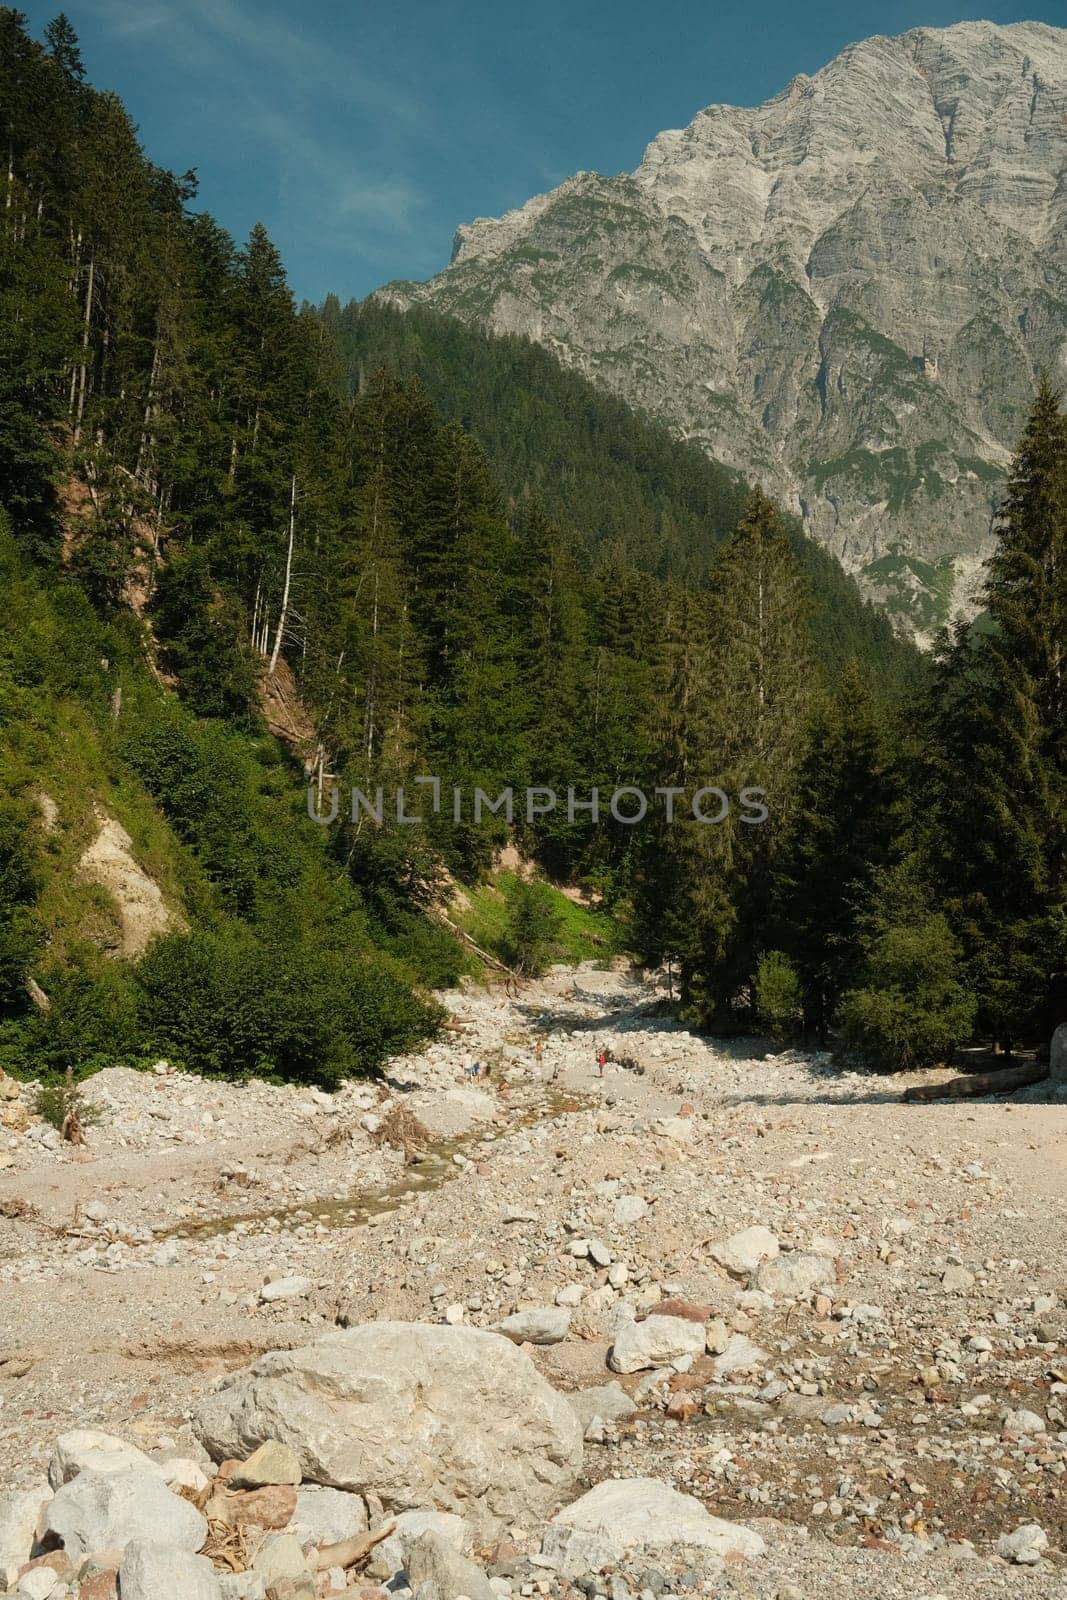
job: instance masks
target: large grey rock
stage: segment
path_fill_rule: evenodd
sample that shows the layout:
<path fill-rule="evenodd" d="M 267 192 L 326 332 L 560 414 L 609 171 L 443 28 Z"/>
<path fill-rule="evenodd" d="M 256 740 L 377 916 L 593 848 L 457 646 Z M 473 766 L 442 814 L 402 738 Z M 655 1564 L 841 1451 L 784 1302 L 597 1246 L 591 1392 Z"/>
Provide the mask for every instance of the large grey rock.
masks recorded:
<path fill-rule="evenodd" d="M 9 1566 L 20 1567 L 30 1558 L 45 1507 L 52 1497 L 52 1491 L 43 1480 L 28 1488 L 0 1494 L 0 1574 Z"/>
<path fill-rule="evenodd" d="M 405 1568 L 409 1547 L 425 1533 L 432 1532 L 462 1555 L 469 1552 L 473 1543 L 471 1526 L 459 1515 L 429 1510 L 401 1512 L 395 1519 L 396 1525 L 392 1534 L 374 1549 L 369 1570 L 374 1574 L 389 1578 Z"/>
<path fill-rule="evenodd" d="M 134 1470 L 107 1473 L 85 1471 L 59 1489 L 45 1511 L 45 1530 L 56 1537 L 72 1560 L 103 1550 L 122 1549 L 133 1540 L 147 1540 L 190 1552 L 198 1551 L 204 1544 L 209 1529 L 205 1518 L 192 1504 L 174 1494 L 157 1478 Z"/>
<path fill-rule="evenodd" d="M 997 1546 L 997 1553 L 1004 1559 L 1019 1565 L 1037 1565 L 1049 1544 L 1048 1536 L 1038 1524 L 1026 1524 L 1000 1537 Z"/>
<path fill-rule="evenodd" d="M 945 579 L 964 596 L 989 545 L 990 516 L 1042 365 L 1062 384 L 1067 373 L 1067 192 L 1062 181 L 1064 116 L 1067 111 L 1067 30 L 1040 23 L 967 23 L 852 44 L 814 76 L 799 75 L 761 107 L 709 106 L 684 129 L 660 133 L 631 177 L 583 172 L 499 219 L 481 219 L 457 229 L 452 265 L 428 284 L 390 284 L 378 294 L 394 304 L 422 303 L 497 332 L 525 335 L 547 346 L 561 360 L 781 497 L 866 586 L 925 632 L 943 616 Z"/>
<path fill-rule="evenodd" d="M 257 1551 L 253 1563 L 253 1569 L 261 1575 L 268 1590 L 287 1581 L 306 1582 L 310 1577 L 310 1571 L 300 1540 L 292 1533 L 274 1533 L 267 1536 Z"/>
<path fill-rule="evenodd" d="M 406 1565 L 408 1580 L 416 1600 L 494 1600 L 495 1594 L 484 1571 L 438 1533 L 428 1530 L 412 1541 L 407 1550 Z"/>
<path fill-rule="evenodd" d="M 709 1252 L 714 1259 L 735 1277 L 746 1278 L 757 1270 L 765 1261 L 772 1260 L 778 1256 L 780 1248 L 777 1236 L 770 1230 L 760 1225 L 754 1225 L 712 1245 Z"/>
<path fill-rule="evenodd" d="M 203 1557 L 158 1543 L 136 1538 L 126 1546 L 119 1572 L 121 1600 L 189 1600 L 223 1600 L 223 1593 L 211 1562 Z"/>
<path fill-rule="evenodd" d="M 764 1292 L 780 1298 L 806 1299 L 819 1288 L 833 1289 L 835 1272 L 833 1261 L 823 1254 L 795 1251 L 764 1262 L 758 1269 L 754 1278 L 754 1286 Z"/>
<path fill-rule="evenodd" d="M 369 1528 L 367 1508 L 361 1496 L 325 1486 L 305 1485 L 297 1490 L 295 1512 L 289 1528 L 304 1542 L 319 1545 L 334 1543 L 367 1532 Z"/>
<path fill-rule="evenodd" d="M 666 1551 L 675 1557 L 680 1550 L 698 1550 L 721 1558 L 734 1552 L 752 1558 L 764 1554 L 764 1539 L 748 1528 L 713 1517 L 695 1497 L 684 1495 L 655 1478 L 605 1479 L 577 1501 L 557 1513 L 543 1533 L 542 1552 L 566 1577 L 576 1577 L 617 1564 L 625 1557 Z"/>
<path fill-rule="evenodd" d="M 497 1332 L 503 1334 L 517 1344 L 526 1342 L 536 1345 L 550 1345 L 561 1342 L 567 1336 L 570 1326 L 570 1314 L 564 1306 L 540 1306 L 522 1310 L 507 1317 L 494 1325 Z"/>
<path fill-rule="evenodd" d="M 84 1471 L 106 1472 L 137 1471 L 164 1478 L 163 1468 L 137 1447 L 120 1438 L 98 1430 L 82 1429 L 65 1433 L 56 1440 L 48 1468 L 48 1479 L 53 1489 L 57 1489 Z"/>
<path fill-rule="evenodd" d="M 1067 1082 L 1067 1022 L 1057 1028 L 1053 1035 L 1050 1048 L 1050 1077 L 1057 1082 Z"/>
<path fill-rule="evenodd" d="M 215 1459 L 241 1458 L 268 1437 L 288 1444 L 300 1459 L 304 1480 L 359 1492 L 374 1490 L 389 1511 L 435 1507 L 464 1512 L 486 1530 L 547 1509 L 573 1482 L 583 1461 L 580 1424 L 569 1404 L 546 1383 L 524 1352 L 494 1332 L 466 1327 L 380 1322 L 333 1334 L 298 1350 L 272 1352 L 229 1380 L 202 1404 L 195 1422 L 202 1440 Z"/>
<path fill-rule="evenodd" d="M 703 1355 L 705 1348 L 704 1325 L 681 1317 L 651 1315 L 642 1321 L 622 1323 L 617 1329 L 608 1364 L 615 1372 L 626 1373 L 655 1368 L 687 1355 Z"/>
<path fill-rule="evenodd" d="M 567 1397 L 585 1429 L 598 1416 L 605 1421 L 632 1415 L 636 1408 L 635 1403 L 619 1383 L 612 1382 L 569 1393 Z"/>

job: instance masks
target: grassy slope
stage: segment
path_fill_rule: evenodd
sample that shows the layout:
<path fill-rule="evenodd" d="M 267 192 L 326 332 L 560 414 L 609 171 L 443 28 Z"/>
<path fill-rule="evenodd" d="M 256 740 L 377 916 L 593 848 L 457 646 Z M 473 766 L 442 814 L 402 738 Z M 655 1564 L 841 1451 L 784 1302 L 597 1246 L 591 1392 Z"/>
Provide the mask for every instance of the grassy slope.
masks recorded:
<path fill-rule="evenodd" d="M 0 585 L 9 600 L 0 617 L 0 808 L 14 812 L 37 885 L 30 909 L 40 936 L 28 972 L 53 997 L 73 978 L 120 989 L 130 1007 L 140 1005 L 142 964 L 112 958 L 122 925 L 114 898 L 79 872 L 79 861 L 105 816 L 116 819 L 131 837 L 131 854 L 193 936 L 215 940 L 223 958 L 276 951 L 282 969 L 289 960 L 320 987 L 337 980 L 339 1003 L 363 1004 L 365 1015 L 349 1018 L 354 1068 L 371 1071 L 391 1044 L 408 1040 L 434 1020 L 415 995 L 424 985 L 452 982 L 471 965 L 453 937 L 414 911 L 403 907 L 387 922 L 361 900 L 334 854 L 334 834 L 306 820 L 302 771 L 263 728 L 238 729 L 195 718 L 148 670 L 140 624 L 129 613 L 101 623 L 76 585 L 32 570 L 0 523 Z M 12 1070 L 53 1069 L 40 1028 L 58 1013 L 37 1014 L 24 998 L 0 1011 L 0 1062 Z M 241 1034 L 222 1071 L 270 1070 L 269 1023 L 259 1030 L 260 1061 L 242 1053 Z M 135 1065 L 152 1043 L 147 1022 L 140 1039 L 127 1037 L 108 1054 Z M 78 1069 L 99 1061 L 100 1029 L 74 1062 Z M 306 1075 L 313 1078 L 321 1066 L 322 1032 L 308 1050 Z"/>
<path fill-rule="evenodd" d="M 610 917 L 575 903 L 558 889 L 550 888 L 551 899 L 561 920 L 560 934 L 552 954 L 554 960 L 571 963 L 608 958 L 619 953 L 618 928 Z M 485 882 L 463 891 L 466 904 L 454 904 L 449 915 L 481 948 L 503 960 L 507 957 L 507 907 L 505 897 L 508 887 L 517 880 L 512 871 L 501 871 Z"/>

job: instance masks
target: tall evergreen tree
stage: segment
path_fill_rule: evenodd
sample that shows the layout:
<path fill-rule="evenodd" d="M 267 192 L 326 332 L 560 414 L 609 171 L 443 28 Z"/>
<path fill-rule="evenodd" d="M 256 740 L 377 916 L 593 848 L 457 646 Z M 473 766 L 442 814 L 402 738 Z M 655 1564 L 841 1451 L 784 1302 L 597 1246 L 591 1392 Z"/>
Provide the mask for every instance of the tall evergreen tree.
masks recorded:
<path fill-rule="evenodd" d="M 930 845 L 940 883 L 952 906 L 978 997 L 981 1023 L 1001 1042 L 1050 1031 L 1067 1004 L 1067 593 L 1067 426 L 1056 394 L 1046 381 L 1041 387 L 1018 452 L 984 590 L 985 613 L 974 626 L 961 626 L 938 662 L 935 747 L 937 818 Z"/>
<path fill-rule="evenodd" d="M 790 958 L 800 979 L 805 1032 L 815 1030 L 823 1042 L 835 1018 L 841 995 L 854 984 L 862 955 L 860 919 L 870 896 L 875 872 L 888 865 L 895 838 L 894 788 L 875 709 L 855 663 L 851 663 L 837 694 L 820 701 L 808 727 L 805 752 L 797 774 L 791 821 L 773 868 L 776 942 Z"/>
<path fill-rule="evenodd" d="M 794 780 L 802 752 L 803 729 L 815 687 L 809 620 L 809 596 L 775 505 L 757 490 L 713 569 L 708 622 L 711 655 L 703 716 L 710 722 L 702 756 L 701 780 L 718 786 L 734 799 L 747 789 L 761 790 L 769 816 L 761 823 L 746 822 L 744 810 L 735 802 L 721 824 L 700 829 L 706 861 L 697 916 L 702 950 L 688 978 L 698 1007 L 708 1016 L 728 1014 L 739 1006 L 751 1008 L 753 983 L 761 950 L 767 947 L 773 911 L 772 871 L 775 854 L 789 825 L 794 805 Z"/>

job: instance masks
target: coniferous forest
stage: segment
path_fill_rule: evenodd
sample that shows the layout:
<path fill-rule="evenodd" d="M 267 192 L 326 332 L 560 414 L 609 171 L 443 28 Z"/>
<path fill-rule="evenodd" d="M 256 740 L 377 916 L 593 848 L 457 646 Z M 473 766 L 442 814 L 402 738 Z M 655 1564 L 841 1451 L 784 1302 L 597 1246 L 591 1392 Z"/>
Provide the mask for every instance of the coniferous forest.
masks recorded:
<path fill-rule="evenodd" d="M 1067 1013 L 1067 429 L 1060 397 L 1043 385 L 1020 443 L 978 614 L 922 656 L 767 496 L 559 366 L 535 346 L 375 303 L 298 306 L 265 228 L 238 244 L 196 206 L 196 177 L 154 167 L 119 99 L 87 83 L 74 32 L 61 16 L 35 41 L 18 11 L 0 9 L 0 585 L 0 1060 L 41 1077 L 167 1054 L 200 1071 L 336 1081 L 426 1037 L 440 1021 L 429 991 L 459 982 L 473 955 L 438 913 L 450 882 L 477 883 L 511 841 L 553 882 L 582 886 L 611 914 L 621 949 L 676 974 L 681 1005 L 697 1025 L 827 1039 L 889 1069 L 940 1062 L 970 1041 L 1040 1046 Z M 454 817 L 447 804 L 416 828 L 341 811 L 328 827 L 308 818 L 307 793 L 392 792 L 430 774 L 468 794 L 543 786 L 602 807 Z M 104 815 L 118 821 L 172 913 L 168 930 L 124 960 L 112 903 L 76 869 Z M 767 820 L 751 826 L 736 803 L 718 823 L 696 821 L 687 798 L 706 787 L 762 790 Z M 681 794 L 673 821 L 659 805 L 637 826 L 615 821 L 606 800 L 621 787 Z"/>

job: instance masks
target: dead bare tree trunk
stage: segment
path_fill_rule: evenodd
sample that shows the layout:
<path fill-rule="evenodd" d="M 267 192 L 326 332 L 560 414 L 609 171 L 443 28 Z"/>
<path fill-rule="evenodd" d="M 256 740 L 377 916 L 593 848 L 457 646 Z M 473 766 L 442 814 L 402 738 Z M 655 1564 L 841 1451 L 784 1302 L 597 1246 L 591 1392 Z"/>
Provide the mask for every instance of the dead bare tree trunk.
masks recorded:
<path fill-rule="evenodd" d="M 297 480 L 294 473 L 291 483 L 291 494 L 288 545 L 281 609 L 270 662 L 268 675 L 273 676 L 276 668 L 287 617 L 289 599 L 295 527 L 295 507 Z"/>
<path fill-rule="evenodd" d="M 74 446 L 79 445 L 83 420 L 87 381 L 91 325 L 95 280 L 95 255 L 90 255 L 82 340 L 82 358 L 79 375 L 77 407 L 73 437 Z"/>
<path fill-rule="evenodd" d="M 149 458 L 150 451 L 154 451 L 155 441 L 152 431 L 152 424 L 156 409 L 156 396 L 161 364 L 160 350 L 162 338 L 161 326 L 157 318 L 152 361 L 143 415 L 142 427 L 134 475 L 146 488 L 154 487 L 150 483 L 146 463 Z"/>

